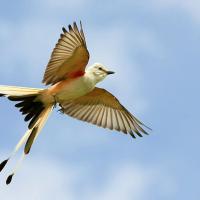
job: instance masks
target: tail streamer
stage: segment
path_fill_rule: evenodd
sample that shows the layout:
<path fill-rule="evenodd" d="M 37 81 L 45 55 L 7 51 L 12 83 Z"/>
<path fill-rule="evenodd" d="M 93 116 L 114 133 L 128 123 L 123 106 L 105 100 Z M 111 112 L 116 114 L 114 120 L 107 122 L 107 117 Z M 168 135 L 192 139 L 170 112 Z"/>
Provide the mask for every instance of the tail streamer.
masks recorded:
<path fill-rule="evenodd" d="M 29 153 L 34 142 L 38 136 L 46 122 L 53 109 L 53 105 L 51 105 L 45 106 L 42 102 L 38 101 L 36 101 L 37 96 L 39 95 L 42 90 L 42 89 L 31 88 L 27 88 L 11 86 L 0 86 L 0 97 L 8 97 L 9 100 L 18 102 L 15 106 L 20 109 L 20 112 L 25 115 L 25 121 L 30 121 L 28 128 L 24 135 L 17 144 L 8 158 L 3 161 L 0 165 L 0 172 L 2 171 L 7 164 L 10 159 L 17 153 L 20 148 L 24 145 L 24 150 L 21 157 L 15 166 L 11 174 L 7 177 L 6 182 L 7 185 L 11 183 L 13 177 L 19 169 L 21 165 L 21 164 L 25 158 Z"/>

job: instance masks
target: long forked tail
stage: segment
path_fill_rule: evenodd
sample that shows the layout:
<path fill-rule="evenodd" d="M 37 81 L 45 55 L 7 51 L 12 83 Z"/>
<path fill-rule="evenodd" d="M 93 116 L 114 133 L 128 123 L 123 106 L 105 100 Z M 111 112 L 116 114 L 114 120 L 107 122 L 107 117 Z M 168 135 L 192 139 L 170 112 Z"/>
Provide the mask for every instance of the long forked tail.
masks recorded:
<path fill-rule="evenodd" d="M 0 86 L 0 97 L 6 96 L 9 100 L 17 102 L 15 106 L 20 109 L 20 111 L 24 116 L 25 114 L 25 121 L 30 121 L 28 126 L 28 130 L 27 131 L 18 143 L 9 157 L 0 164 L 0 172 L 2 171 L 5 166 L 12 156 L 16 155 L 15 154 L 20 148 L 23 144 L 25 144 L 23 153 L 22 158 L 17 164 L 11 175 L 9 175 L 6 181 L 7 184 L 10 184 L 12 178 L 19 166 L 19 165 L 26 155 L 29 153 L 33 143 L 39 134 L 50 114 L 53 108 L 53 105 L 51 105 L 45 106 L 42 102 L 37 99 L 38 95 L 41 93 L 42 89 L 30 88 L 21 87 L 9 86 Z"/>

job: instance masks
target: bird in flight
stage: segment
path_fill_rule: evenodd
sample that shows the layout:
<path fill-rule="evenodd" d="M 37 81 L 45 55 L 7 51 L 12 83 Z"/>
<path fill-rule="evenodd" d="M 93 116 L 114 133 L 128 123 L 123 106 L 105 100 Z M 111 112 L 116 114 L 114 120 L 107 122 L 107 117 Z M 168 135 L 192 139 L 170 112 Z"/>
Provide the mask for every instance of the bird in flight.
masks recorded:
<path fill-rule="evenodd" d="M 63 33 L 61 35 L 52 53 L 46 68 L 42 82 L 46 85 L 50 85 L 47 89 L 43 89 L 0 85 L 0 97 L 7 97 L 9 100 L 17 102 L 15 105 L 25 117 L 24 121 L 29 122 L 27 131 L 16 146 L 10 156 L 0 164 L 0 170 L 1 172 L 12 156 L 18 151 L 20 147 L 24 145 L 24 150 L 21 158 L 11 174 L 7 178 L 6 183 L 10 184 L 15 173 L 24 157 L 30 152 L 32 145 L 38 136 L 47 119 L 55 106 L 59 104 L 61 112 L 77 119 L 94 124 L 101 127 L 123 132 L 131 135 L 134 139 L 136 134 L 142 138 L 142 133 L 147 134 L 145 128 L 150 129 L 146 126 L 129 112 L 118 100 L 118 99 L 106 90 L 101 88 L 96 87 L 96 84 L 104 80 L 109 75 L 115 73 L 100 63 L 96 63 L 86 69 L 90 56 L 88 51 L 84 34 L 80 21 L 80 29 L 74 21 L 72 26 L 68 25 L 68 30 L 62 28 Z"/>

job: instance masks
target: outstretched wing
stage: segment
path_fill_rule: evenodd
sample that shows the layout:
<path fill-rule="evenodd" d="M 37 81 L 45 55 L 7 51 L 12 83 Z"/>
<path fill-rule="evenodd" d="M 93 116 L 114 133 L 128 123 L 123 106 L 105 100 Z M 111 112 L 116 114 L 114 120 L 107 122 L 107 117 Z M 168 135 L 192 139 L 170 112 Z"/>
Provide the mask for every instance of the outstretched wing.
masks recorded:
<path fill-rule="evenodd" d="M 69 30 L 68 32 L 65 28 L 61 29 L 63 30 L 63 34 L 60 35 L 60 38 L 53 51 L 49 62 L 46 68 L 45 75 L 44 73 L 43 81 L 46 85 L 50 84 L 54 84 L 73 75 L 74 74 L 84 74 L 85 70 L 85 68 L 89 60 L 89 53 L 87 49 L 85 38 L 83 31 L 81 21 L 80 24 L 80 31 L 78 28 L 75 22 L 74 21 L 73 26 L 73 27 L 70 25 L 68 26 Z"/>
<path fill-rule="evenodd" d="M 123 107 L 117 99 L 110 93 L 104 89 L 98 88 L 96 87 L 93 91 L 84 96 L 72 101 L 68 102 L 63 102 L 59 105 L 63 108 L 61 110 L 66 114 L 70 116 L 78 119 L 84 121 L 106 128 L 113 130 L 121 131 L 127 134 L 128 133 L 135 138 L 134 131 L 138 136 L 142 137 L 141 133 L 148 134 L 142 127 L 143 126 L 150 129 L 132 115 L 127 109 Z"/>

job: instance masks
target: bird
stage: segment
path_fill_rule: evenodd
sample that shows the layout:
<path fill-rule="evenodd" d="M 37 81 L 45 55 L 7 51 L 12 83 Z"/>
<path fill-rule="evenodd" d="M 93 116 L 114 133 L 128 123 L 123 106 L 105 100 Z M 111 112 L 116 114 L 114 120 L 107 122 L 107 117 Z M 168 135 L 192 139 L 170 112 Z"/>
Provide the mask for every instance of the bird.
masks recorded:
<path fill-rule="evenodd" d="M 6 178 L 6 184 L 10 184 L 14 175 L 19 167 L 20 163 L 29 153 L 33 144 L 51 113 L 56 106 L 59 106 L 59 111 L 62 113 L 77 119 L 105 128 L 128 134 L 135 139 L 137 134 L 140 138 L 144 134 L 148 135 L 147 129 L 152 130 L 139 120 L 124 107 L 115 96 L 103 88 L 96 87 L 97 84 L 102 81 L 108 76 L 114 74 L 114 72 L 109 70 L 107 67 L 100 63 L 95 63 L 91 66 L 86 68 L 90 57 L 89 52 L 87 48 L 85 36 L 83 30 L 81 20 L 79 27 L 75 21 L 72 25 L 68 25 L 68 30 L 63 27 L 58 41 L 54 48 L 49 61 L 46 67 L 42 81 L 47 87 L 44 89 L 23 87 L 0 85 L 0 97 L 5 97 L 14 102 L 19 111 L 25 116 L 24 120 L 28 123 L 28 129 L 16 146 L 8 158 L 3 161 L 0 165 L 0 170 L 1 172 L 13 155 L 24 145 L 22 156 L 12 173 Z"/>

